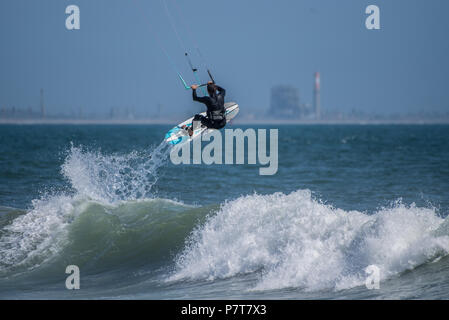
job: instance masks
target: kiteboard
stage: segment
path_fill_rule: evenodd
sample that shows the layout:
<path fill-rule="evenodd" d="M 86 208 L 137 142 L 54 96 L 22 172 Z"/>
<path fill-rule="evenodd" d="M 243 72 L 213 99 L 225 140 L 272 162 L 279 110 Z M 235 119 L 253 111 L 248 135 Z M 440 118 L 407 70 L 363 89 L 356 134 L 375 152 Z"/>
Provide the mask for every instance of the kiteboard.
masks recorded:
<path fill-rule="evenodd" d="M 167 132 L 165 136 L 165 141 L 170 144 L 175 145 L 182 143 L 189 142 L 198 137 L 204 134 L 208 134 L 217 129 L 208 128 L 202 125 L 193 132 L 192 136 L 189 135 L 188 129 L 192 127 L 193 116 L 187 120 L 179 124 Z M 233 102 L 225 103 L 225 115 L 227 123 L 236 116 L 239 111 L 239 107 L 237 103 Z M 206 111 L 200 114 L 206 117 Z"/>

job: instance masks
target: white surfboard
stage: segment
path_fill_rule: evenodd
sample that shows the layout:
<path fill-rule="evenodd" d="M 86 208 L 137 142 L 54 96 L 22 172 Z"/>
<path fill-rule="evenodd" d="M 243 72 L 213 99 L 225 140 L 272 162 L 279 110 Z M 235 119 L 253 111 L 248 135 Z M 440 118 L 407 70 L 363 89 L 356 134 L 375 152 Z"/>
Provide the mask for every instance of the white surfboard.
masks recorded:
<path fill-rule="evenodd" d="M 192 136 L 189 135 L 187 128 L 192 126 L 193 116 L 187 120 L 179 124 L 166 133 L 165 137 L 165 141 L 170 144 L 175 145 L 180 143 L 189 142 L 203 134 L 207 134 L 216 129 L 208 128 L 202 125 L 198 129 L 194 131 Z M 238 103 L 233 102 L 225 103 L 225 115 L 227 123 L 236 116 L 239 111 Z M 200 114 L 206 117 L 206 111 Z"/>

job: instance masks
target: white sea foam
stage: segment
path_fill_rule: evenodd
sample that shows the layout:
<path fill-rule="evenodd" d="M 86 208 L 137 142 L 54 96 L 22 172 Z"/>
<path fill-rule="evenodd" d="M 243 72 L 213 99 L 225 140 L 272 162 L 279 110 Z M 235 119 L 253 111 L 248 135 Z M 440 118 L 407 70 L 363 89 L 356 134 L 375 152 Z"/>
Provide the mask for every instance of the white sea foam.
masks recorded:
<path fill-rule="evenodd" d="M 382 280 L 449 252 L 449 235 L 435 233 L 444 220 L 437 216 L 434 209 L 419 208 L 414 205 L 407 206 L 399 202 L 370 215 L 356 211 L 346 211 L 326 205 L 314 199 L 309 190 L 300 190 L 287 195 L 280 193 L 269 195 L 250 195 L 225 203 L 217 214 L 209 218 L 207 222 L 194 231 L 184 251 L 177 259 L 175 272 L 170 276 L 169 281 L 183 279 L 207 279 L 226 278 L 240 274 L 261 271 L 259 280 L 252 290 L 264 290 L 295 287 L 313 291 L 324 289 L 343 289 L 363 284 L 367 275 L 363 272 L 368 265 L 376 265 L 380 268 Z"/>
<path fill-rule="evenodd" d="M 48 199 L 33 200 L 33 209 L 26 214 L 18 217 L 11 224 L 4 227 L 2 231 L 3 235 L 0 239 L 0 271 L 15 267 L 25 266 L 31 268 L 44 261 L 59 251 L 64 244 L 66 238 L 65 235 L 67 231 L 66 227 L 72 219 L 75 213 L 74 206 L 75 202 L 72 197 L 64 196 L 53 196 Z"/>

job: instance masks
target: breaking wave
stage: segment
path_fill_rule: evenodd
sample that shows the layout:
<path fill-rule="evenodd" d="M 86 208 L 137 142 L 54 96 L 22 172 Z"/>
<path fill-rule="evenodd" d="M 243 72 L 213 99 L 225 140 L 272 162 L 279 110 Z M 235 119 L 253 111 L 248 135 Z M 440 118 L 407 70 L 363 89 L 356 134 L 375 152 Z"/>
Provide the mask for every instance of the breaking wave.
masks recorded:
<path fill-rule="evenodd" d="M 149 152 L 133 153 L 125 155 L 104 155 L 99 152 L 93 152 L 72 146 L 60 172 L 69 181 L 72 190 L 68 192 L 57 192 L 32 201 L 31 209 L 26 212 L 4 214 L 0 231 L 0 274 L 30 270 L 34 269 L 50 261 L 54 263 L 54 259 L 66 260 L 70 257 L 81 264 L 86 264 L 82 261 L 106 260 L 113 255 L 129 256 L 129 252 L 142 250 L 141 246 L 146 246 L 156 253 L 160 245 L 171 241 L 163 238 L 173 232 L 168 227 L 177 230 L 176 223 L 171 223 L 172 215 L 191 208 L 179 202 L 154 197 L 151 191 L 158 178 L 158 169 L 165 163 L 169 150 L 164 143 Z M 158 224 L 167 225 L 166 236 L 158 235 Z M 190 218 L 180 217 L 180 222 Z"/>
<path fill-rule="evenodd" d="M 176 260 L 176 270 L 167 280 L 198 279 L 213 280 L 219 278 L 226 278 L 248 273 L 260 272 L 260 279 L 252 290 L 267 290 L 293 287 L 311 291 L 326 289 L 336 290 L 354 287 L 364 284 L 366 277 L 365 268 L 371 264 L 379 267 L 382 280 L 448 254 L 449 250 L 449 233 L 448 222 L 437 215 L 434 209 L 419 208 L 414 205 L 406 206 L 399 201 L 389 208 L 384 208 L 370 215 L 362 212 L 341 210 L 315 200 L 309 190 L 300 190 L 287 195 L 280 193 L 269 195 L 249 195 L 223 204 L 219 212 L 193 231 L 186 247 Z"/>

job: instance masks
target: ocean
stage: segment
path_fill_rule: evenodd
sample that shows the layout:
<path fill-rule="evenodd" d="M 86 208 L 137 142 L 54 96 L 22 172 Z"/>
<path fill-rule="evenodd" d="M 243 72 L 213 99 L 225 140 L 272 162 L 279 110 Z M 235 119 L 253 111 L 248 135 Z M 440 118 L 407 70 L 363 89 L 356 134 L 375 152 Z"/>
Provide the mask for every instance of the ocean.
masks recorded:
<path fill-rule="evenodd" d="M 449 299 L 449 125 L 259 125 L 255 128 L 278 129 L 278 169 L 275 175 L 259 175 L 259 165 L 250 164 L 232 165 L 175 165 L 170 161 L 169 148 L 162 142 L 169 125 L 0 125 L 0 299 Z M 66 268 L 70 265 L 78 266 L 80 273 L 80 290 L 66 289 Z M 378 289 L 368 289 L 366 267 L 375 265 L 380 276 Z M 234 125 L 230 128 L 246 129 L 250 126 Z"/>

